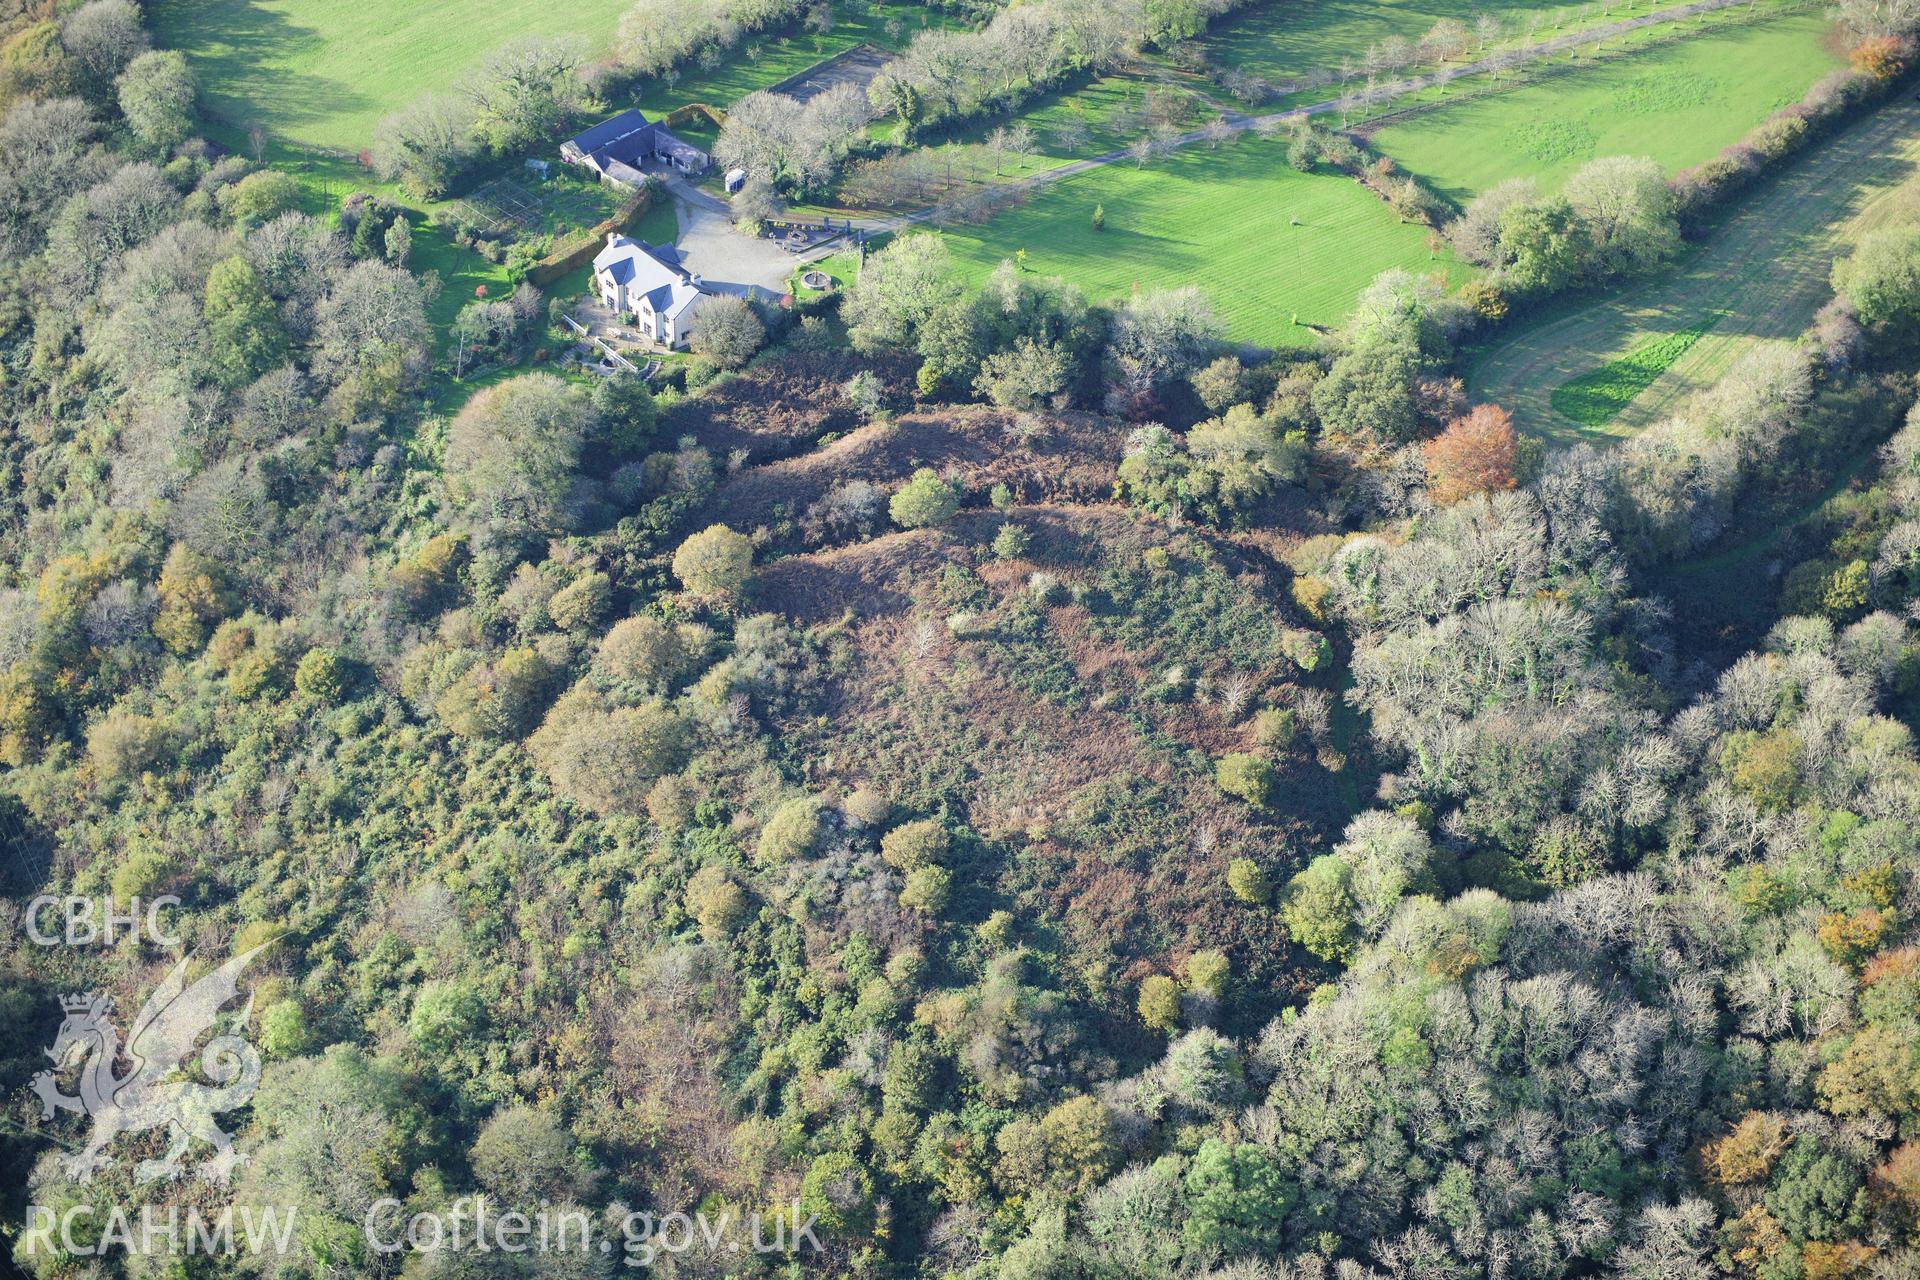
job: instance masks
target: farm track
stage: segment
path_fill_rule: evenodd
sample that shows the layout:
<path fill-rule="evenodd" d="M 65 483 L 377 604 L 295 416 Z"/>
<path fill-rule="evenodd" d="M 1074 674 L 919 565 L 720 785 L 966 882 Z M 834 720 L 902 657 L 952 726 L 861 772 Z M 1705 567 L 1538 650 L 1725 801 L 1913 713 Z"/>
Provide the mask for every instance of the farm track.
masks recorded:
<path fill-rule="evenodd" d="M 1803 331 L 1829 295 L 1828 278 L 1832 259 L 1859 236 L 1890 219 L 1900 208 L 1902 184 L 1920 162 L 1920 104 L 1904 94 L 1824 142 L 1760 188 L 1739 198 L 1738 207 L 1661 276 L 1609 292 L 1535 324 L 1483 357 L 1468 380 L 1472 397 L 1506 407 L 1523 428 L 1556 444 L 1614 440 L 1630 435 L 1673 411 L 1688 396 L 1709 385 L 1761 341 L 1790 341 Z M 1708 320 L 1718 312 L 1720 319 L 1678 360 L 1604 427 L 1585 428 L 1551 409 L 1552 390 L 1646 341 Z"/>

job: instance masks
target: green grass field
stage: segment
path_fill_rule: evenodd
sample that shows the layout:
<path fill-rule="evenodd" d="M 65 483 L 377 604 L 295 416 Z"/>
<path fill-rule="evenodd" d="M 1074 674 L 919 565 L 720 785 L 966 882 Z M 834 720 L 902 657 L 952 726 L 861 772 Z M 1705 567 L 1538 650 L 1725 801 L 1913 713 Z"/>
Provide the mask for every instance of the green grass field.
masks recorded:
<path fill-rule="evenodd" d="M 1303 175 L 1285 165 L 1283 144 L 1248 136 L 1215 149 L 1190 146 L 1140 169 L 1127 162 L 1080 174 L 1037 190 L 1027 204 L 1004 212 L 982 226 L 951 228 L 943 233 L 956 258 L 977 278 L 1024 248 L 1027 271 L 1068 278 L 1095 300 L 1125 297 L 1132 289 L 1197 284 L 1210 298 L 1234 339 L 1281 347 L 1309 345 L 1316 337 L 1311 325 L 1333 326 L 1345 317 L 1359 291 L 1380 271 L 1397 266 L 1420 272 L 1446 270 L 1458 281 L 1465 273 L 1443 249 L 1437 256 L 1427 248 L 1427 228 L 1402 224 L 1378 199 L 1350 179 L 1323 173 Z M 1090 219 L 1096 205 L 1105 207 L 1105 230 L 1095 230 Z"/>
<path fill-rule="evenodd" d="M 1430 109 L 1374 131 L 1372 145 L 1452 199 L 1460 202 L 1508 177 L 1533 176 L 1551 189 L 1592 158 L 1623 154 L 1650 156 L 1671 171 L 1700 162 L 1736 140 L 1776 108 L 1799 99 L 1808 86 L 1839 63 L 1821 42 L 1826 19 L 1810 12 L 1709 32 L 1636 55 L 1501 92 Z"/>
<path fill-rule="evenodd" d="M 428 90 L 448 89 L 485 54 L 519 36 L 575 34 L 584 38 L 595 57 L 604 53 L 630 0 L 581 0 L 565 5 L 531 5 L 522 0 L 466 0 L 455 10 L 423 0 L 153 0 L 150 18 L 160 44 L 186 52 L 200 81 L 207 111 L 238 130 L 256 122 L 288 141 L 351 151 L 367 147 L 379 117 Z M 948 21 L 915 4 L 877 3 L 824 36 L 750 37 L 711 71 L 693 67 L 672 86 L 654 84 L 638 104 L 656 114 L 686 102 L 705 101 L 721 107 L 863 41 L 892 48 L 929 23 Z"/>
<path fill-rule="evenodd" d="M 1827 279 L 1832 259 L 1865 232 L 1911 212 L 1920 194 L 1920 104 L 1904 93 L 1807 152 L 1759 190 L 1741 195 L 1727 217 L 1673 266 L 1656 276 L 1603 294 L 1580 298 L 1515 330 L 1480 359 L 1468 382 L 1471 397 L 1507 407 L 1523 429 L 1559 443 L 1622 438 L 1672 412 L 1688 396 L 1710 385 L 1756 344 L 1796 339 L 1831 292 Z M 1554 391 L 1645 346 L 1655 336 L 1685 331 L 1712 319 L 1714 324 L 1606 421 L 1590 425 L 1554 406 Z"/>
<path fill-rule="evenodd" d="M 456 8 L 411 0 L 153 0 L 149 17 L 159 44 L 186 52 L 198 77 L 207 110 L 240 129 L 254 122 L 289 140 L 354 151 L 367 146 L 378 118 L 425 91 L 448 88 L 483 55 L 519 36 L 578 34 L 598 53 L 605 49 L 629 0 L 582 0 L 566 5 L 529 5 L 520 0 L 466 0 Z"/>

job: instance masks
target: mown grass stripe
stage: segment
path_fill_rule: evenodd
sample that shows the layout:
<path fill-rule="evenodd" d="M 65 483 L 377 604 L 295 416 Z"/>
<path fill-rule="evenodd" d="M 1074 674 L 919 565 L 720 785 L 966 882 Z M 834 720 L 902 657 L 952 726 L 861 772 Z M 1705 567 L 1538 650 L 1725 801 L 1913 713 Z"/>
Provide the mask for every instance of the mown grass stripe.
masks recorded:
<path fill-rule="evenodd" d="M 1554 388 L 1549 399 L 1553 410 L 1586 427 L 1600 427 L 1620 413 L 1638 394 L 1650 386 L 1725 314 L 1717 313 L 1704 322 L 1642 343 L 1631 351 Z"/>

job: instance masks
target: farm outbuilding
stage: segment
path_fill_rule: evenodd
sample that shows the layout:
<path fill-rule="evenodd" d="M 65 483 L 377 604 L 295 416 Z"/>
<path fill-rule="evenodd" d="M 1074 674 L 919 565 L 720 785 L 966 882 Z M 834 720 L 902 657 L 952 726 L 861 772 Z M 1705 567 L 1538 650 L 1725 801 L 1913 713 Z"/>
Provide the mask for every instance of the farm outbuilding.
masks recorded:
<path fill-rule="evenodd" d="M 560 152 L 563 161 L 593 170 L 598 176 L 635 186 L 646 162 L 666 163 L 682 173 L 692 175 L 706 171 L 709 161 L 707 154 L 676 136 L 662 124 L 651 122 L 637 109 L 626 110 L 562 144 Z"/>

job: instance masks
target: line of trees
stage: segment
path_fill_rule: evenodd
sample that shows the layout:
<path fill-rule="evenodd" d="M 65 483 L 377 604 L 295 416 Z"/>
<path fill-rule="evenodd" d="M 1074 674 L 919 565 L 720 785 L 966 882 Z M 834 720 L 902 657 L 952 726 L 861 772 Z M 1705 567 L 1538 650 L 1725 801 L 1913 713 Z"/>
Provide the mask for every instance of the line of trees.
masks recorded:
<path fill-rule="evenodd" d="M 613 49 L 620 62 L 639 76 L 668 77 L 690 60 L 713 66 L 744 37 L 790 23 L 806 14 L 813 0 L 646 0 L 638 0 L 620 18 Z M 833 21 L 830 8 L 823 24 L 830 27 Z"/>
<path fill-rule="evenodd" d="M 924 31 L 876 77 L 869 89 L 876 109 L 898 116 L 908 134 L 978 116 L 1010 112 L 1028 99 L 1072 76 L 1104 70 L 1147 45 L 1165 45 L 1199 34 L 1211 20 L 1238 7 L 1232 0 L 1127 0 L 1093 7 L 1064 0 L 1043 0 L 1002 10 L 975 32 Z"/>

